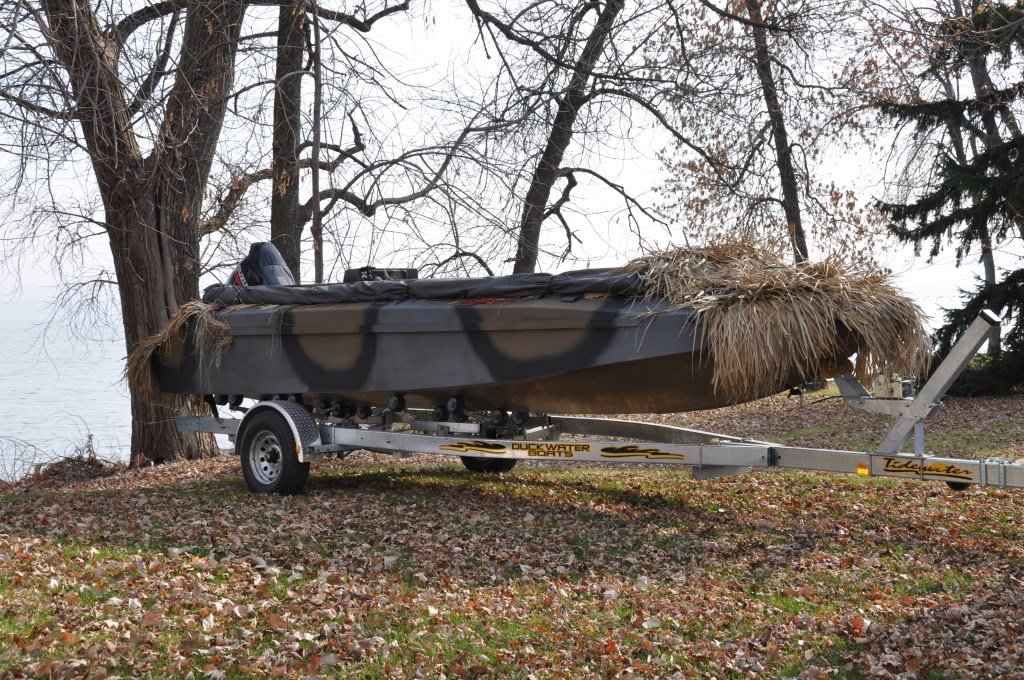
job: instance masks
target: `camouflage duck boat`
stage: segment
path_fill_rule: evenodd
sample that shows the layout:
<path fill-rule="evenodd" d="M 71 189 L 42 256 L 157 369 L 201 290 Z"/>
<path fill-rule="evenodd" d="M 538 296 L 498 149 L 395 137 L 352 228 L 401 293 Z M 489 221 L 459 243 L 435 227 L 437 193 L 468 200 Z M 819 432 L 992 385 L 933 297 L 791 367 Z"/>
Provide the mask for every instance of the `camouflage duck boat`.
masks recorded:
<path fill-rule="evenodd" d="M 133 388 L 201 395 L 213 406 L 211 415 L 178 415 L 178 430 L 226 435 L 234 442 L 247 486 L 255 492 L 293 494 L 304 490 L 311 462 L 364 449 L 403 457 L 412 451 L 460 458 L 471 473 L 503 473 L 527 459 L 683 465 L 700 480 L 741 473 L 752 467 L 776 467 L 942 481 L 958 491 L 971 485 L 1024 487 L 1024 466 L 1001 458 L 971 461 L 925 455 L 924 424 L 941 406 L 941 398 L 1000 320 L 987 310 L 973 322 L 914 398 L 872 397 L 844 359 L 856 351 L 859 369 L 917 369 L 928 344 L 919 309 L 875 273 L 844 270 L 833 261 L 789 264 L 757 247 L 674 249 L 636 259 L 624 269 L 469 279 L 417 279 L 412 271 L 356 270 L 348 283 L 297 287 L 276 252 L 257 244 L 226 285 L 207 289 L 203 300 L 183 304 L 163 331 L 139 344 L 128 359 Z M 851 407 L 897 419 L 873 453 L 809 449 L 667 425 L 567 414 L 678 411 L 710 408 L 755 399 L 819 375 L 831 369 L 842 398 Z M 242 417 L 223 417 L 216 405 L 227 404 Z M 914 454 L 901 453 L 913 433 Z M 562 435 L 593 437 L 559 442 Z"/>
<path fill-rule="evenodd" d="M 259 399 L 293 397 L 307 404 L 331 405 L 336 414 L 375 407 L 438 409 L 439 417 L 446 411 L 609 414 L 623 411 L 655 413 L 708 409 L 763 397 L 800 383 L 798 375 L 753 394 L 727 395 L 713 389 L 713 359 L 692 308 L 667 309 L 664 301 L 643 298 L 644 285 L 637 275 L 610 270 L 587 270 L 554 275 L 528 274 L 470 279 L 359 280 L 329 285 L 293 285 L 275 249 L 259 243 L 226 285 L 208 288 L 203 298 L 217 321 L 227 324 L 230 342 L 216 352 L 204 352 L 194 332 L 172 339 L 153 361 L 158 389 L 165 392 L 216 395 L 219 402 L 237 404 L 244 397 Z M 382 278 L 388 272 L 380 271 L 363 271 L 363 278 Z"/>

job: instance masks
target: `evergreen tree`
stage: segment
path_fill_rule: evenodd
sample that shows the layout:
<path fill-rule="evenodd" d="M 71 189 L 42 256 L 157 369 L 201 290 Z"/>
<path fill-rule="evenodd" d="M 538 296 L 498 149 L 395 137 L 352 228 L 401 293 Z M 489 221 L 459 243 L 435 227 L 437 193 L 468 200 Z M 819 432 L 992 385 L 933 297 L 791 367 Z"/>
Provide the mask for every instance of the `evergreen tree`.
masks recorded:
<path fill-rule="evenodd" d="M 934 35 L 929 69 L 921 74 L 921 91 L 930 83 L 944 96 L 929 100 L 876 102 L 882 113 L 900 124 L 912 124 L 917 141 L 932 140 L 935 148 L 931 181 L 908 202 L 880 202 L 879 209 L 892 221 L 888 229 L 902 242 L 914 244 L 917 251 L 930 242 L 930 257 L 935 257 L 947 242 L 956 246 L 957 265 L 978 247 L 986 276 L 975 291 L 966 294 L 964 308 L 947 311 L 945 324 L 937 333 L 940 354 L 944 354 L 982 308 L 992 308 L 1014 324 L 1006 337 L 1007 356 L 1002 357 L 998 328 L 989 344 L 994 376 L 1004 377 L 1002 391 L 1024 382 L 1024 320 L 1021 315 L 1024 304 L 1024 270 L 1020 261 L 999 276 L 994 263 L 993 250 L 1013 238 L 1024 238 L 1024 137 L 1015 115 L 1024 103 L 1024 3 L 989 3 L 973 0 L 969 6 L 957 6 L 956 14 L 924 28 Z M 971 89 L 971 96 L 962 98 L 954 96 L 959 85 Z M 1004 85 L 997 86 L 992 72 L 997 72 Z"/>

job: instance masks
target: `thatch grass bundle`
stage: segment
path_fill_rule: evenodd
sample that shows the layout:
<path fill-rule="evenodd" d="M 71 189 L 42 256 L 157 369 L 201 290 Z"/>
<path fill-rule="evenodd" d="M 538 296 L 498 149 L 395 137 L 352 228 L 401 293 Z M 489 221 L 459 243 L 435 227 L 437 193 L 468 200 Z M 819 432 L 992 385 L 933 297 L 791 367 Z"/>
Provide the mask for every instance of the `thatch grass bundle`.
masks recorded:
<path fill-rule="evenodd" d="M 144 395 L 151 395 L 157 391 L 152 370 L 152 362 L 156 354 L 167 351 L 175 339 L 186 339 L 186 333 L 191 332 L 194 351 L 199 352 L 199 365 L 219 365 L 221 353 L 231 342 L 228 325 L 216 318 L 213 312 L 221 307 L 194 300 L 184 304 L 172 315 L 164 329 L 139 342 L 128 357 L 125 373 L 130 385 Z"/>
<path fill-rule="evenodd" d="M 892 285 L 889 273 L 862 267 L 847 266 L 834 256 L 817 263 L 786 264 L 783 248 L 744 240 L 698 248 L 675 248 L 638 258 L 623 269 L 637 273 L 647 285 L 646 298 L 667 298 L 672 308 L 691 307 L 698 311 L 702 332 L 707 335 L 714 366 L 715 391 L 737 399 L 770 394 L 795 376 L 807 382 L 822 377 L 822 363 L 847 356 L 851 341 L 857 349 L 856 374 L 863 379 L 873 375 L 921 375 L 926 368 L 931 348 L 921 309 Z M 844 325 L 853 336 L 842 337 Z"/>

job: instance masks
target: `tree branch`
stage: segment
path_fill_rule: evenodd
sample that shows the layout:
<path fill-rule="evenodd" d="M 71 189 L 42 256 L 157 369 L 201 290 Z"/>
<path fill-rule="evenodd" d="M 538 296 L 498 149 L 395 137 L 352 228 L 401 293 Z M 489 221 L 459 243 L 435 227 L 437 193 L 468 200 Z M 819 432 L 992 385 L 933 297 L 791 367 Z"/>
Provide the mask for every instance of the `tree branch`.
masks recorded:
<path fill-rule="evenodd" d="M 257 182 L 273 178 L 273 172 L 271 168 L 267 168 L 238 177 L 232 177 L 231 187 L 221 201 L 217 211 L 214 216 L 202 222 L 199 230 L 203 236 L 216 232 L 224 227 L 250 187 Z"/>
<path fill-rule="evenodd" d="M 201 235 L 207 235 L 223 228 L 227 223 L 249 189 L 258 182 L 273 179 L 273 170 L 269 167 L 231 178 L 231 187 L 220 201 L 216 214 L 201 223 Z M 363 151 L 363 145 L 361 141 L 346 150 L 335 144 L 324 144 L 322 147 L 339 152 L 339 158 L 332 161 L 322 161 L 318 164 L 321 171 L 333 172 L 347 158 L 355 159 L 353 154 Z M 297 169 L 310 169 L 313 165 L 313 158 L 298 160 Z M 310 146 L 310 142 L 304 142 L 299 149 Z M 328 200 L 334 197 L 333 193 L 322 200 Z M 307 218 L 301 220 L 302 224 L 309 220 Z M 312 213 L 311 204 L 306 204 L 310 206 L 310 216 Z M 321 192 L 322 198 L 325 192 Z"/>
<path fill-rule="evenodd" d="M 37 104 L 5 91 L 0 90 L 0 99 L 8 101 L 28 111 L 55 119 L 68 120 L 73 120 L 75 116 L 71 108 L 59 111 Z"/>
<path fill-rule="evenodd" d="M 307 2 L 307 11 L 311 11 L 317 16 L 329 20 L 345 24 L 361 32 L 368 32 L 377 21 L 393 14 L 408 10 L 410 6 L 410 0 L 405 0 L 397 5 L 388 6 L 365 20 L 343 12 L 321 8 L 318 3 L 311 5 Z"/>
<path fill-rule="evenodd" d="M 765 29 L 780 33 L 793 31 L 793 28 L 786 28 L 778 24 L 771 24 L 755 21 L 729 12 L 721 9 L 716 6 L 708 0 L 697 0 L 700 4 L 711 10 L 716 14 L 750 27 Z"/>
<path fill-rule="evenodd" d="M 590 100 L 601 95 L 611 95 L 621 97 L 635 102 L 652 114 L 665 129 L 672 134 L 676 140 L 702 157 L 715 168 L 730 167 L 719 159 L 714 158 L 705 150 L 684 135 L 669 122 L 663 113 L 648 100 L 632 92 L 616 88 L 596 88 L 589 93 L 587 99 Z"/>
<path fill-rule="evenodd" d="M 123 45 L 133 32 L 147 23 L 186 8 L 189 0 L 164 0 L 154 4 L 145 6 L 123 18 L 115 25 L 106 31 L 108 37 L 119 45 Z"/>
<path fill-rule="evenodd" d="M 566 177 L 567 183 L 558 200 L 546 211 L 541 219 L 542 223 L 553 215 L 557 217 L 564 229 L 566 234 L 567 242 L 565 249 L 560 257 L 560 261 L 564 261 L 572 251 L 572 242 L 574 238 L 579 242 L 580 240 L 572 230 L 561 210 L 564 205 L 569 202 L 571 192 L 578 184 L 572 169 L 561 168 L 558 173 Z"/>
<path fill-rule="evenodd" d="M 194 0 L 163 0 L 144 7 L 131 13 L 106 30 L 106 36 L 120 46 L 126 42 L 133 32 L 149 22 L 188 8 Z M 274 6 L 281 4 L 282 0 L 248 0 L 247 5 Z"/>
<path fill-rule="evenodd" d="M 623 186 L 613 182 L 597 172 L 587 168 L 575 167 L 563 169 L 567 173 L 579 173 L 589 175 L 597 179 L 605 184 L 621 196 L 626 202 L 626 203 L 635 207 L 645 216 L 655 222 L 663 225 L 667 223 L 649 211 L 633 197 L 626 192 Z"/>
<path fill-rule="evenodd" d="M 544 214 L 544 220 L 555 214 L 560 214 L 561 209 L 570 199 L 571 191 L 579 184 L 571 169 L 563 169 L 559 172 L 567 178 L 567 183 L 560 197 Z"/>
<path fill-rule="evenodd" d="M 486 271 L 489 276 L 494 276 L 494 273 L 483 258 L 475 252 L 462 250 L 460 249 L 450 256 L 432 265 L 425 265 L 434 267 L 435 272 L 448 263 L 458 259 L 467 258 L 473 259 Z"/>
<path fill-rule="evenodd" d="M 329 206 L 322 212 L 328 212 L 339 199 L 354 207 L 365 216 L 372 217 L 376 211 L 377 206 L 369 203 L 361 197 L 346 189 L 333 187 L 321 191 L 319 195 L 319 202 L 330 201 Z M 316 197 L 312 197 L 300 208 L 299 219 L 302 224 L 309 222 L 313 214 Z"/>
<path fill-rule="evenodd" d="M 134 115 L 151 96 L 160 80 L 165 74 L 165 70 L 170 57 L 175 33 L 181 14 L 176 10 L 171 16 L 170 22 L 162 49 L 154 63 L 152 68 L 132 99 L 128 107 L 129 114 Z"/>
<path fill-rule="evenodd" d="M 193 0 L 162 0 L 133 12 L 120 20 L 106 31 L 107 37 L 122 46 L 134 32 L 149 22 L 187 8 Z M 372 16 L 364 19 L 342 12 L 315 7 L 316 16 L 342 23 L 362 32 L 368 32 L 374 23 L 383 18 L 402 11 L 409 10 L 411 0 L 404 0 L 401 4 L 386 7 Z M 248 5 L 271 6 L 280 5 L 285 0 L 248 0 Z M 305 11 L 314 11 L 313 7 L 307 2 Z"/>
<path fill-rule="evenodd" d="M 321 143 L 321 148 L 333 151 L 339 154 L 338 158 L 332 161 L 326 163 L 322 162 L 319 165 L 320 169 L 332 172 L 346 159 L 352 160 L 367 168 L 368 166 L 357 158 L 355 155 L 364 151 L 365 147 L 361 134 L 351 111 L 348 115 L 350 120 L 353 134 L 353 145 L 346 149 L 337 144 Z M 302 143 L 298 146 L 297 153 L 299 153 L 306 148 L 312 147 L 313 143 L 310 140 Z M 311 167 L 311 163 L 307 165 L 299 167 Z"/>

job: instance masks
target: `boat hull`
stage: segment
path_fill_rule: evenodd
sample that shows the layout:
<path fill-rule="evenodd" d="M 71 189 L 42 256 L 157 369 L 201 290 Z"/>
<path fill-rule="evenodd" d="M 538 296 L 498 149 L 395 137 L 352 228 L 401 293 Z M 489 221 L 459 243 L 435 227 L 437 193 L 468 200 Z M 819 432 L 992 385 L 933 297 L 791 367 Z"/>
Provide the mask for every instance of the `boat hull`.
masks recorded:
<path fill-rule="evenodd" d="M 305 400 L 338 400 L 349 406 L 383 406 L 392 394 L 404 395 L 408 408 L 433 408 L 453 396 L 463 397 L 467 410 L 501 409 L 539 413 L 662 413 L 714 408 L 768 396 L 762 393 L 730 398 L 713 390 L 713 359 L 692 309 L 664 310 L 658 304 L 618 297 L 561 299 L 550 297 L 537 299 L 390 302 L 227 308 L 216 315 L 230 327 L 231 343 L 220 352 L 201 351 L 189 337 L 175 341 L 155 359 L 156 384 L 165 392 L 263 397 L 278 394 L 302 395 Z M 774 393 L 789 386 L 780 383 Z"/>

